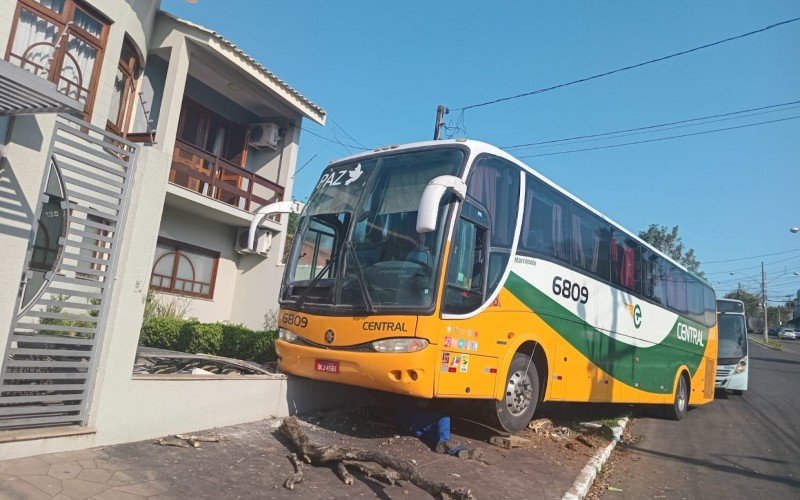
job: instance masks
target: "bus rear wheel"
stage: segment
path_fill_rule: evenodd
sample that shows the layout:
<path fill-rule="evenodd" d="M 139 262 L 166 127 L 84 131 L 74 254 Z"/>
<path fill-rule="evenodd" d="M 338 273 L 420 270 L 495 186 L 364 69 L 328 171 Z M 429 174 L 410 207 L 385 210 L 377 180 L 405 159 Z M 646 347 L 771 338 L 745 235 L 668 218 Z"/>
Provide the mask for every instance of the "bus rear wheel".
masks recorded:
<path fill-rule="evenodd" d="M 493 423 L 509 433 L 515 433 L 525 428 L 532 419 L 538 403 L 540 390 L 538 373 L 531 357 L 521 353 L 516 353 L 512 359 L 505 382 L 505 390 L 503 396 L 500 400 L 491 400 L 490 407 Z"/>
<path fill-rule="evenodd" d="M 680 421 L 685 417 L 688 408 L 689 394 L 689 383 L 687 375 L 683 372 L 678 380 L 673 402 L 671 405 L 665 405 L 662 409 L 662 415 L 665 419 Z"/>

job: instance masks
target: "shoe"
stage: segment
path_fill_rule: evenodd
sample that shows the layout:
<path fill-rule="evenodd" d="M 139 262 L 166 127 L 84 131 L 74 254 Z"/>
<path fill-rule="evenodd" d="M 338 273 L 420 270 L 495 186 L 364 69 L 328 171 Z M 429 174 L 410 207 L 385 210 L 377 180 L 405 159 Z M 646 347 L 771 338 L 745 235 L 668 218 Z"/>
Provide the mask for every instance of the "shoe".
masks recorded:
<path fill-rule="evenodd" d="M 474 460 L 478 460 L 482 458 L 482 452 L 479 448 L 468 449 L 466 448 L 458 451 L 456 456 L 460 459 L 469 460 L 469 459 Z"/>
<path fill-rule="evenodd" d="M 452 440 L 447 441 L 441 441 L 436 445 L 435 449 L 436 453 L 445 454 L 452 450 L 457 449 L 461 444 Z"/>

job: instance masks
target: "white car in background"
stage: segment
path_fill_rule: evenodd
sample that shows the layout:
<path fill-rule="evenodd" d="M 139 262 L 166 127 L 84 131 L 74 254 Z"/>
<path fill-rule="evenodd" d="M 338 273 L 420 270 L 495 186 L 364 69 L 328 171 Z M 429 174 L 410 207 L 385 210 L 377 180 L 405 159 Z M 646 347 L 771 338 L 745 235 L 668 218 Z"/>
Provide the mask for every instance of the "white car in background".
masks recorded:
<path fill-rule="evenodd" d="M 778 338 L 781 339 L 787 339 L 796 340 L 796 334 L 795 330 L 787 328 L 781 328 L 778 332 Z"/>

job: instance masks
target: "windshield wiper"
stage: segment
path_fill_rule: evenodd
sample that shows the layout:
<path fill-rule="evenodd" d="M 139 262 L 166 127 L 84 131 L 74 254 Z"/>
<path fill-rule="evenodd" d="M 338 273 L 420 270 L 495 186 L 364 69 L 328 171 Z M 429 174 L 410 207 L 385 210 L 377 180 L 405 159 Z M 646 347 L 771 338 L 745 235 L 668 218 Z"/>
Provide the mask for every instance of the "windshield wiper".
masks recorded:
<path fill-rule="evenodd" d="M 309 282 L 306 288 L 302 294 L 296 302 L 296 306 L 301 306 L 309 295 L 312 290 L 319 282 L 325 274 L 330 269 L 333 264 L 338 258 L 341 248 L 341 246 L 337 251 L 314 278 Z"/>
<path fill-rule="evenodd" d="M 353 259 L 357 273 L 359 283 L 362 294 L 364 298 L 365 304 L 368 312 L 374 313 L 375 311 L 371 297 L 369 293 L 365 277 L 356 252 L 355 251 L 355 246 L 351 241 L 345 242 L 346 249 L 345 251 L 349 252 Z"/>

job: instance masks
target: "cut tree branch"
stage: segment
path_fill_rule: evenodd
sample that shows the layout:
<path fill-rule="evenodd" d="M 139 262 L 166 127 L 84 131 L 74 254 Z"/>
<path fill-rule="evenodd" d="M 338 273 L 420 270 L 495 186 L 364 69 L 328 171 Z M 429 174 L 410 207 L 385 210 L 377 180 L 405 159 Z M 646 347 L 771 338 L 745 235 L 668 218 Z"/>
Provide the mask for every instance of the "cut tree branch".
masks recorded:
<path fill-rule="evenodd" d="M 295 468 L 295 472 L 289 476 L 284 484 L 285 488 L 292 490 L 296 484 L 302 483 L 304 477 L 303 468 L 303 464 L 302 462 L 295 453 L 291 453 L 287 458 L 291 461 Z"/>
<path fill-rule="evenodd" d="M 312 441 L 301 428 L 298 420 L 294 417 L 290 417 L 283 420 L 280 430 L 295 446 L 302 456 L 314 465 L 335 464 L 342 461 L 353 462 L 370 462 L 395 471 L 401 479 L 411 483 L 438 499 L 475 500 L 470 489 L 456 488 L 441 482 L 433 481 L 427 479 L 418 473 L 411 462 L 397 459 L 382 452 L 344 446 L 326 445 Z"/>
<path fill-rule="evenodd" d="M 344 462 L 340 461 L 336 463 L 336 467 L 337 473 L 343 482 L 347 485 L 352 485 L 354 482 L 354 477 L 348 472 Z"/>
<path fill-rule="evenodd" d="M 366 476 L 377 479 L 389 485 L 394 486 L 399 483 L 402 479 L 399 473 L 394 470 L 386 469 L 382 467 L 369 465 L 361 462 L 343 462 L 349 467 L 356 469 Z"/>

